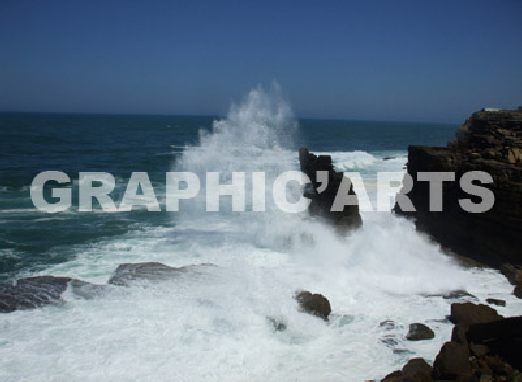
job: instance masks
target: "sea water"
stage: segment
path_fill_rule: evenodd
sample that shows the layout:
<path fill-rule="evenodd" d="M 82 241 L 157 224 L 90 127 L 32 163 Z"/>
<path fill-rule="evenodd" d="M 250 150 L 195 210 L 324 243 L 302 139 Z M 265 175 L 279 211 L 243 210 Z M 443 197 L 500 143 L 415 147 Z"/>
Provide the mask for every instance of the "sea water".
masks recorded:
<path fill-rule="evenodd" d="M 452 301 L 433 295 L 464 288 L 481 302 L 490 297 L 506 299 L 507 307 L 497 309 L 503 315 L 521 314 L 522 304 L 511 296 L 512 287 L 496 270 L 462 265 L 426 236 L 417 232 L 412 222 L 387 212 L 363 212 L 363 228 L 343 234 L 305 214 L 286 214 L 275 207 L 267 187 L 267 212 L 231 212 L 225 200 L 220 212 L 204 212 L 203 196 L 182 203 L 180 212 L 81 213 L 76 210 L 50 215 L 34 210 L 27 191 L 33 176 L 43 170 L 63 170 L 76 180 L 78 171 L 101 171 L 114 173 L 119 184 L 113 198 L 119 198 L 131 171 L 147 171 L 161 199 L 165 171 L 221 171 L 225 182 L 230 171 L 265 171 L 268 185 L 282 171 L 299 170 L 297 148 L 304 145 L 317 153 L 330 154 L 338 170 L 361 172 L 371 200 L 375 201 L 375 180 L 377 171 L 404 171 L 408 144 L 444 145 L 453 136 L 456 126 L 423 123 L 296 120 L 288 103 L 275 91 L 253 90 L 224 117 L 110 116 L 43 114 L 0 114 L 0 271 L 4 280 L 35 274 L 65 275 L 96 283 L 105 283 L 120 262 L 158 261 L 173 266 L 212 263 L 213 267 L 160 283 L 110 288 L 105 294 L 86 301 L 66 291 L 64 304 L 0 315 L 0 381 L 290 381 L 358 381 L 382 377 L 415 356 L 433 360 L 442 343 L 449 340 L 452 326 L 446 319 Z M 292 294 L 301 288 L 327 296 L 333 308 L 329 323 L 298 311 Z M 435 331 L 434 340 L 411 342 L 405 340 L 409 322 L 424 322 Z M 285 323 L 285 331 L 275 331 L 269 317 Z M 395 323 L 391 328 L 380 324 L 388 319 Z"/>

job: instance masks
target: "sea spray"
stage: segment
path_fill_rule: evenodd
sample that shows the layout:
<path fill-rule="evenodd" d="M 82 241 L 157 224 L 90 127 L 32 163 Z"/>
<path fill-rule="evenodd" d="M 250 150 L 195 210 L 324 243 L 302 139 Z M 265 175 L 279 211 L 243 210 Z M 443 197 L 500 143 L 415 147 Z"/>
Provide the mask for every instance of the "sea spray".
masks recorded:
<path fill-rule="evenodd" d="M 120 262 L 160 261 L 173 266 L 210 262 L 216 265 L 212 271 L 197 275 L 188 273 L 181 278 L 163 283 L 125 288 L 112 286 L 106 295 L 88 301 L 66 295 L 66 304 L 33 311 L 20 311 L 1 317 L 0 352 L 0 380 L 11 381 L 25 379 L 33 381 L 64 380 L 107 381 L 111 380 L 254 381 L 297 380 L 301 381 L 336 380 L 358 381 L 381 377 L 414 356 L 422 356 L 431 361 L 442 343 L 450 337 L 451 325 L 444 320 L 450 301 L 425 295 L 461 288 L 483 300 L 493 294 L 507 301 L 507 307 L 498 310 L 507 315 L 520 313 L 522 306 L 510 295 L 512 287 L 494 270 L 461 268 L 425 237 L 418 234 L 412 223 L 388 213 L 363 213 L 364 227 L 342 237 L 330 227 L 312 219 L 307 214 L 289 215 L 267 204 L 267 213 L 234 213 L 227 209 L 210 214 L 195 208 L 173 216 L 175 225 L 131 230 L 123 235 L 70 248 L 77 255 L 71 260 L 47 268 L 41 273 L 71 276 L 103 284 Z M 280 140 L 276 121 L 295 121 L 271 116 L 287 114 L 288 106 L 274 107 L 269 95 L 255 89 L 255 102 L 246 102 L 235 107 L 233 117 L 222 121 L 215 134 L 202 136 L 199 146 L 188 147 L 174 168 L 190 171 L 263 170 L 271 174 L 297 167 L 297 153 Z M 333 306 L 330 322 L 299 312 L 292 295 L 299 288 L 326 295 Z M 435 340 L 414 343 L 404 341 L 407 325 L 412 322 L 426 322 L 435 332 Z M 383 165 L 389 171 L 401 170 L 405 161 L 358 162 L 353 171 L 362 170 L 365 177 L 370 177 L 374 168 Z M 274 317 L 285 322 L 287 329 L 277 333 L 266 317 Z M 389 331 L 379 325 L 383 320 L 393 320 L 396 326 Z M 246 130 L 262 130 L 253 135 L 240 134 L 241 125 Z M 397 344 L 392 346 L 381 340 L 390 335 Z M 256 128 L 248 125 L 252 118 Z"/>

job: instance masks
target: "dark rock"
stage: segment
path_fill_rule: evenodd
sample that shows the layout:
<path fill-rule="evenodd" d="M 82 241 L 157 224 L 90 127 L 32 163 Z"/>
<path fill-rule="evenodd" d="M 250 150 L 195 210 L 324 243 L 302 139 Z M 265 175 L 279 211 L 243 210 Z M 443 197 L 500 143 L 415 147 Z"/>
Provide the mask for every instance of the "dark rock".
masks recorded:
<path fill-rule="evenodd" d="M 482 357 L 486 355 L 489 351 L 489 348 L 485 345 L 483 345 L 471 343 L 469 345 L 470 352 L 477 357 Z"/>
<path fill-rule="evenodd" d="M 301 148 L 299 151 L 300 169 L 310 178 L 311 183 L 305 186 L 304 196 L 311 200 L 309 207 L 309 214 L 324 217 L 338 225 L 351 228 L 356 228 L 362 225 L 362 220 L 360 215 L 358 202 L 353 205 L 345 205 L 342 211 L 332 211 L 332 206 L 344 177 L 343 172 L 335 172 L 331 157 L 328 155 L 316 155 L 311 153 L 305 148 Z M 327 184 L 325 189 L 322 191 L 322 179 L 318 176 L 318 172 L 326 173 Z M 356 195 L 351 185 L 348 194 L 356 199 Z"/>
<path fill-rule="evenodd" d="M 36 276 L 23 278 L 18 280 L 13 284 L 0 284 L 0 313 L 8 313 L 20 309 L 29 309 L 62 302 L 62 295 L 71 283 L 87 285 L 88 283 L 68 277 L 58 277 L 46 275 L 44 276 Z"/>
<path fill-rule="evenodd" d="M 522 371 L 522 359 L 521 355 L 522 343 L 522 317 L 510 317 L 487 323 L 479 323 L 470 325 L 468 331 L 467 336 L 468 340 L 474 344 L 487 346 L 492 354 L 500 356 L 513 367 Z"/>
<path fill-rule="evenodd" d="M 331 308 L 328 299 L 324 296 L 320 294 L 313 294 L 308 291 L 299 291 L 295 294 L 295 298 L 299 305 L 301 311 L 315 315 L 325 320 L 328 320 L 328 317 L 331 312 Z"/>
<path fill-rule="evenodd" d="M 433 365 L 433 375 L 435 379 L 450 380 L 468 378 L 472 376 L 472 369 L 469 360 L 469 354 L 467 346 L 454 342 L 446 342 L 441 349 L 436 358 Z"/>
<path fill-rule="evenodd" d="M 200 270 L 204 267 L 212 266 L 212 264 L 204 264 L 179 267 L 173 267 L 157 262 L 144 262 L 140 263 L 123 263 L 118 266 L 108 282 L 109 284 L 127 286 L 134 282 L 157 282 L 172 279 L 180 276 L 187 272 L 196 272 Z"/>
<path fill-rule="evenodd" d="M 505 300 L 492 298 L 489 298 L 485 300 L 490 304 L 499 306 L 504 307 L 506 306 L 506 302 Z"/>
<path fill-rule="evenodd" d="M 522 298 L 522 284 L 518 285 L 517 285 L 514 290 L 513 293 L 517 298 Z"/>
<path fill-rule="evenodd" d="M 466 344 L 467 342 L 467 336 L 466 338 L 468 326 L 467 325 L 461 324 L 456 324 L 452 330 L 451 341 L 457 342 L 462 344 Z"/>
<path fill-rule="evenodd" d="M 402 370 L 404 381 L 413 382 L 429 382 L 433 381 L 432 374 L 432 368 L 424 359 L 420 358 L 415 358 L 410 360 L 409 360 Z"/>
<path fill-rule="evenodd" d="M 473 299 L 476 299 L 476 296 L 473 295 L 464 290 L 455 290 L 443 295 L 443 299 L 460 299 L 465 297 L 469 297 Z"/>
<path fill-rule="evenodd" d="M 482 304 L 477 305 L 470 303 L 455 303 L 451 305 L 450 321 L 456 324 L 460 324 L 469 325 L 475 323 L 481 323 L 490 322 L 498 320 L 502 318 L 502 316 L 498 314 L 496 310 L 486 305 Z"/>
<path fill-rule="evenodd" d="M 432 373 L 432 368 L 424 359 L 420 358 L 414 358 L 409 360 L 402 370 L 398 370 L 392 373 L 387 375 L 381 382 L 433 382 Z"/>
<path fill-rule="evenodd" d="M 391 330 L 391 329 L 395 328 L 395 322 L 391 320 L 385 320 L 380 323 L 379 326 L 385 328 L 387 330 Z"/>
<path fill-rule="evenodd" d="M 395 336 L 393 335 L 386 335 L 380 339 L 380 341 L 390 347 L 393 347 L 398 345 L 399 343 Z"/>
<path fill-rule="evenodd" d="M 420 323 L 413 323 L 409 325 L 409 329 L 406 338 L 410 341 L 416 341 L 434 339 L 434 334 L 433 330 L 424 324 Z"/>
<path fill-rule="evenodd" d="M 522 111 L 516 110 L 493 112 L 482 111 L 474 113 L 459 130 L 456 140 L 444 148 L 415 146 L 408 147 L 408 157 L 407 172 L 413 177 L 413 188 L 407 194 L 415 208 L 415 212 L 403 211 L 397 203 L 394 212 L 414 217 L 417 229 L 428 233 L 445 247 L 449 248 L 458 254 L 470 257 L 495 267 L 506 261 L 515 264 L 522 264 L 520 240 L 522 236 Z M 483 213 L 470 213 L 460 208 L 459 199 L 469 199 L 478 203 L 479 198 L 471 197 L 460 188 L 459 182 L 462 174 L 469 171 L 485 171 L 493 177 L 493 183 L 483 184 L 495 194 L 495 202 L 493 208 Z M 455 172 L 455 182 L 443 182 L 443 211 L 438 212 L 429 211 L 429 182 L 417 181 L 418 172 Z"/>

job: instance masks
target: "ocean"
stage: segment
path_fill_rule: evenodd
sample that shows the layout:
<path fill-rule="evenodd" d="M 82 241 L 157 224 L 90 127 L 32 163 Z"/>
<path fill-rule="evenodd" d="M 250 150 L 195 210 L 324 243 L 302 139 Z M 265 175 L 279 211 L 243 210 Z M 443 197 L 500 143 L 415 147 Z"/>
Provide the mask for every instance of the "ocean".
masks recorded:
<path fill-rule="evenodd" d="M 90 171 L 111 172 L 116 178 L 115 200 L 120 200 L 131 172 L 147 171 L 161 204 L 165 199 L 165 172 L 170 171 L 191 171 L 201 174 L 207 171 L 265 171 L 269 180 L 286 170 L 298 170 L 298 147 L 307 147 L 314 153 L 330 154 L 338 170 L 361 172 L 371 199 L 375 200 L 375 180 L 377 171 L 404 171 L 408 144 L 444 145 L 455 136 L 457 125 L 425 123 L 295 119 L 287 102 L 255 89 L 225 117 L 0 113 L 0 279 L 6 281 L 33 274 L 65 275 L 96 283 L 105 283 L 120 262 L 159 261 L 172 266 L 213 263 L 212 270 L 157 284 L 114 289 L 89 301 L 67 293 L 64 304 L 0 315 L 0 381 L 127 381 L 132 380 L 225 381 L 358 381 L 382 377 L 416 355 L 432 361 L 442 343 L 449 339 L 452 326 L 446 319 L 451 301 L 434 295 L 464 288 L 481 302 L 490 297 L 506 299 L 508 306 L 497 308 L 501 314 L 512 315 L 522 313 L 522 304 L 511 295 L 512 286 L 494 269 L 465 266 L 426 236 L 417 232 L 412 222 L 389 212 L 363 212 L 363 228 L 343 235 L 306 214 L 285 214 L 267 200 L 267 212 L 203 212 L 201 196 L 177 212 L 136 210 L 131 212 L 77 211 L 78 172 Z M 47 214 L 35 210 L 28 191 L 35 174 L 48 170 L 65 171 L 73 181 L 73 209 L 61 213 Z M 326 295 L 333 305 L 329 323 L 297 311 L 292 295 L 301 288 Z M 409 342 L 404 339 L 409 322 L 426 322 L 436 333 L 432 341 Z M 276 332 L 266 317 L 274 317 L 286 323 L 286 331 Z M 394 327 L 379 325 L 393 319 Z"/>

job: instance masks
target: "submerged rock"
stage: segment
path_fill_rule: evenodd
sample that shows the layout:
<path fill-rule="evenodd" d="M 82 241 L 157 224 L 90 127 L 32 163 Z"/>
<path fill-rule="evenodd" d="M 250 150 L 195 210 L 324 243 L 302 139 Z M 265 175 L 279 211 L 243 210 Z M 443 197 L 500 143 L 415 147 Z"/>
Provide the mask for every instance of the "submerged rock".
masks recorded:
<path fill-rule="evenodd" d="M 329 301 L 326 297 L 321 294 L 314 294 L 308 291 L 298 291 L 294 296 L 299 305 L 300 310 L 304 312 L 312 314 L 325 320 L 327 320 L 331 312 L 331 309 Z"/>
<path fill-rule="evenodd" d="M 409 329 L 406 338 L 410 341 L 416 341 L 433 339 L 435 335 L 432 329 L 422 323 L 413 323 L 409 325 Z"/>
<path fill-rule="evenodd" d="M 340 186 L 343 181 L 344 176 L 342 172 L 335 172 L 331 157 L 328 155 L 316 155 L 310 152 L 305 148 L 301 148 L 299 152 L 300 168 L 309 178 L 311 182 L 305 188 L 304 196 L 311 200 L 309 207 L 309 214 L 324 217 L 336 224 L 344 227 L 355 228 L 360 227 L 362 224 L 357 198 L 352 186 L 345 193 L 355 200 L 354 205 L 345 205 L 341 211 L 331 211 L 332 207 Z M 321 178 L 320 174 L 325 174 L 324 180 Z"/>
<path fill-rule="evenodd" d="M 282 319 L 278 318 L 271 317 L 267 317 L 267 320 L 269 324 L 273 327 L 274 331 L 281 332 L 281 331 L 285 331 L 287 328 L 287 324 Z"/>
<path fill-rule="evenodd" d="M 178 277 L 187 272 L 192 271 L 196 272 L 204 267 L 212 266 L 212 264 L 205 263 L 197 265 L 193 265 L 180 267 L 171 267 L 159 262 L 142 262 L 140 263 L 123 263 L 118 266 L 109 280 L 108 283 L 114 285 L 127 286 L 135 282 L 155 282 L 168 280 Z"/>

